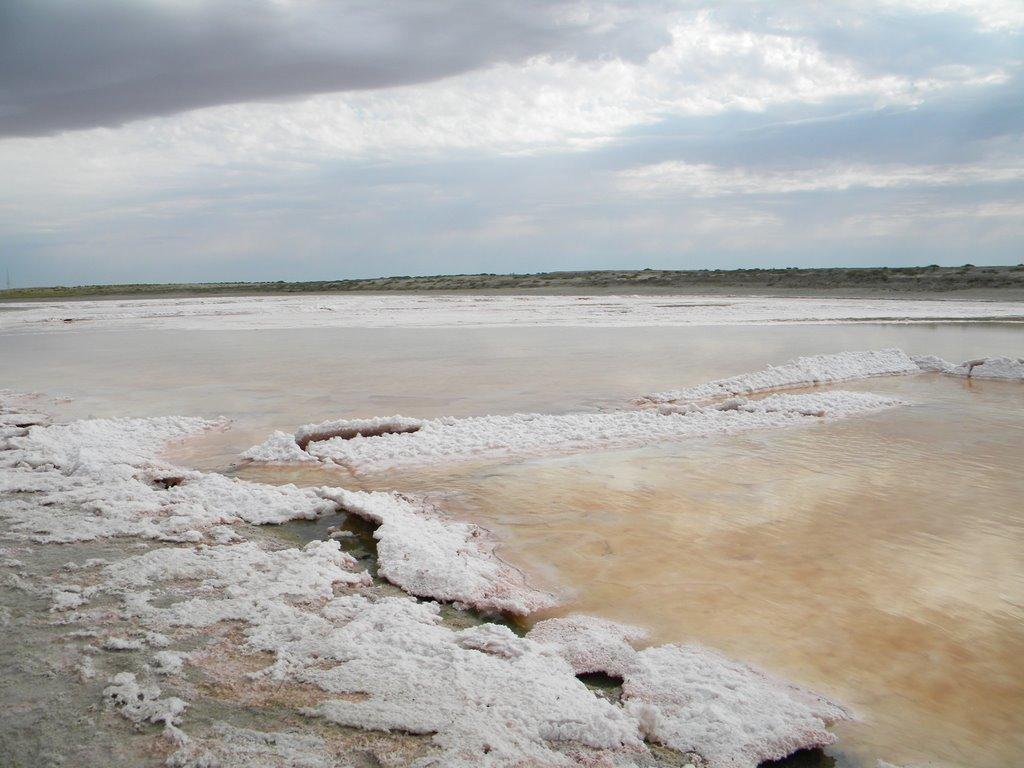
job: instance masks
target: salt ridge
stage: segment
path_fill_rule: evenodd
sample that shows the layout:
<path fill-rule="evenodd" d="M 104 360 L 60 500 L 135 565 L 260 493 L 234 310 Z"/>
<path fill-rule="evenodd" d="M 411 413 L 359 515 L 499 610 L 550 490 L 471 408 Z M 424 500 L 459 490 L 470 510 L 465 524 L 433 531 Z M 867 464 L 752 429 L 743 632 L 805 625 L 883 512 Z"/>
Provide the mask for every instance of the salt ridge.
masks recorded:
<path fill-rule="evenodd" d="M 923 356 L 913 358 L 921 370 L 966 378 L 1014 381 L 1024 381 L 1024 358 L 995 357 L 979 358 L 955 364 L 935 356 Z"/>
<path fill-rule="evenodd" d="M 342 465 L 355 472 L 379 471 L 395 467 L 442 462 L 578 452 L 597 449 L 630 447 L 718 434 L 727 434 L 754 429 L 779 428 L 809 422 L 808 417 L 841 418 L 902 404 L 895 398 L 855 392 L 828 392 L 807 394 L 776 395 L 759 400 L 741 401 L 685 409 L 625 410 L 600 413 L 548 414 L 524 414 L 423 420 L 416 431 L 344 439 L 337 437 L 307 444 L 305 451 L 282 433 L 275 433 L 269 440 L 242 453 L 244 459 L 267 462 L 320 461 Z"/>
<path fill-rule="evenodd" d="M 495 552 L 496 544 L 488 531 L 477 526 L 448 519 L 441 510 L 421 500 L 395 493 L 349 491 L 338 488 L 320 488 L 318 494 L 337 503 L 339 508 L 379 525 L 373 535 L 376 540 L 380 575 L 412 595 L 437 599 L 473 608 L 486 613 L 506 613 L 524 615 L 555 605 L 554 596 L 528 587 L 524 574 L 499 559 Z"/>
<path fill-rule="evenodd" d="M 873 377 L 917 374 L 923 371 L 937 372 L 956 376 L 1023 381 L 1024 377 L 1024 360 L 1001 357 L 982 358 L 955 364 L 934 356 L 910 356 L 902 350 L 893 348 L 875 351 L 851 351 L 798 358 L 781 366 L 771 366 L 760 371 L 713 381 L 690 388 L 645 395 L 636 401 L 638 405 L 699 402 L 740 395 L 748 396 L 786 389 L 808 387 Z"/>
<path fill-rule="evenodd" d="M 640 403 L 662 403 L 695 402 L 739 395 L 751 395 L 781 389 L 798 388 L 880 376 L 917 373 L 921 370 L 911 357 L 900 349 L 887 349 L 876 351 L 854 351 L 803 357 L 779 366 L 770 366 L 764 370 L 710 382 L 686 389 L 648 394 L 639 399 Z"/>

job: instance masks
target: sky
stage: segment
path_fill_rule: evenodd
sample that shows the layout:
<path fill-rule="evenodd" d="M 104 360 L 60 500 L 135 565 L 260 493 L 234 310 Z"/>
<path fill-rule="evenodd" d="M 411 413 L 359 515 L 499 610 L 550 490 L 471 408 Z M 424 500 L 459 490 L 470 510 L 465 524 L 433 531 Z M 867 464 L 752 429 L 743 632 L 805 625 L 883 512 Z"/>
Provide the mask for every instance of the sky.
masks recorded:
<path fill-rule="evenodd" d="M 725 269 L 738 267 L 1014 264 L 1024 262 L 1024 3 L 1020 0 L 902 0 L 813 2 L 646 2 L 427 0 L 0 0 L 0 265 L 15 286 L 98 283 L 332 279 L 398 275 L 622 268 Z"/>

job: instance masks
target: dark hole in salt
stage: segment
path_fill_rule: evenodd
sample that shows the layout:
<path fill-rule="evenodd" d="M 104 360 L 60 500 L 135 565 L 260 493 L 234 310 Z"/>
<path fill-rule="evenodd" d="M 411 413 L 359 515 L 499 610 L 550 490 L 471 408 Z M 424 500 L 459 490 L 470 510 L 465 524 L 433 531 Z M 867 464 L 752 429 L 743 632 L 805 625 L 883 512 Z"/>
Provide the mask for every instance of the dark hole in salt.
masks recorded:
<path fill-rule="evenodd" d="M 579 680 L 589 687 L 594 688 L 608 688 L 621 687 L 623 683 L 623 678 L 619 676 L 615 676 L 600 672 L 582 673 L 575 675 Z"/>
<path fill-rule="evenodd" d="M 277 532 L 303 545 L 313 541 L 321 541 L 331 538 L 331 534 L 341 530 L 353 534 L 337 538 L 342 550 L 353 556 L 375 581 L 382 581 L 378 571 L 377 552 L 377 542 L 373 535 L 380 525 L 364 519 L 355 514 L 343 511 L 337 514 L 324 516 L 315 520 L 295 520 L 274 528 Z M 519 636 L 525 636 L 529 628 L 520 618 L 510 615 L 495 615 L 440 602 L 441 615 L 450 627 L 465 628 L 483 623 L 492 623 L 505 626 Z"/>
<path fill-rule="evenodd" d="M 581 673 L 576 675 L 577 679 L 581 681 L 595 695 L 613 702 L 617 702 L 621 699 L 623 678 L 600 672 L 594 673 Z"/>
<path fill-rule="evenodd" d="M 836 764 L 835 758 L 825 753 L 821 748 L 796 751 L 787 757 L 774 761 L 767 761 L 760 764 L 758 768 L 835 768 Z"/>
<path fill-rule="evenodd" d="M 342 550 L 351 555 L 359 561 L 361 567 L 367 570 L 373 578 L 377 578 L 377 543 L 373 536 L 379 525 L 365 520 L 353 514 L 342 511 L 338 514 L 325 516 L 312 521 L 302 520 L 292 521 L 281 526 L 277 530 L 304 545 L 312 541 L 322 541 L 331 538 L 331 534 L 336 531 L 348 532 L 353 535 L 337 537 Z"/>
<path fill-rule="evenodd" d="M 184 478 L 179 476 L 168 476 L 170 477 L 158 478 L 154 478 L 153 483 L 154 486 L 165 490 L 180 485 L 184 482 Z"/>

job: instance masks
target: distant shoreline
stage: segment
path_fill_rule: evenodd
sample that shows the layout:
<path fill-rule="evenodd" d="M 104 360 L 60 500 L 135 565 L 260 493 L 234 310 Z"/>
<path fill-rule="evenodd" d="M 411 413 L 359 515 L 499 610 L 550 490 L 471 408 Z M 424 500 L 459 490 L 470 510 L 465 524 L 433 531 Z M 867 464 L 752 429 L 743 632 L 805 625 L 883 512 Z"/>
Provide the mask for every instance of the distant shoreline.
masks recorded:
<path fill-rule="evenodd" d="M 619 270 L 508 274 L 448 275 L 292 282 L 245 282 L 94 285 L 13 289 L 0 291 L 0 301 L 12 301 L 178 297 L 405 292 L 439 294 L 445 293 L 562 295 L 571 294 L 666 294 L 757 295 L 782 297 L 825 296 L 840 298 L 935 298 L 1024 301 L 1024 266 L 968 266 L 960 267 L 852 268 L 708 270 L 673 271 L 667 270 Z"/>

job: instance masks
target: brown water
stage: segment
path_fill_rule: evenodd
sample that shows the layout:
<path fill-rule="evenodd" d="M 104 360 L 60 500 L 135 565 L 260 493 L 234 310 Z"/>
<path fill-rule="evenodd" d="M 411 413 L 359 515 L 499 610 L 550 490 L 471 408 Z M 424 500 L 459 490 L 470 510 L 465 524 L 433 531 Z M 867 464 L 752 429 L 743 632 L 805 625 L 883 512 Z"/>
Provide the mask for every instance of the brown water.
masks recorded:
<path fill-rule="evenodd" d="M 862 418 L 804 428 L 689 441 L 637 450 L 407 472 L 359 480 L 330 471 L 243 470 L 243 475 L 267 481 L 324 483 L 435 493 L 457 514 L 496 530 L 509 559 L 567 598 L 557 613 L 582 611 L 647 626 L 656 642 L 697 640 L 834 696 L 852 707 L 863 720 L 839 728 L 841 743 L 828 751 L 840 765 L 873 766 L 879 757 L 892 762 L 994 768 L 1024 763 L 1024 386 L 922 375 L 860 382 L 850 388 L 896 393 L 917 405 Z M 957 359 L 989 353 L 1024 355 L 1024 333 L 1019 326 L 823 326 L 771 328 L 346 331 L 163 334 L 159 332 L 58 335 L 27 340 L 0 336 L 0 359 L 18 361 L 17 369 L 5 370 L 0 386 L 41 389 L 77 397 L 65 409 L 72 415 L 228 414 L 238 426 L 176 450 L 176 458 L 211 469 L 227 468 L 236 452 L 276 429 L 336 416 L 404 413 L 417 416 L 608 407 L 645 391 L 678 387 L 811 353 L 890 346 Z"/>

